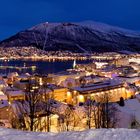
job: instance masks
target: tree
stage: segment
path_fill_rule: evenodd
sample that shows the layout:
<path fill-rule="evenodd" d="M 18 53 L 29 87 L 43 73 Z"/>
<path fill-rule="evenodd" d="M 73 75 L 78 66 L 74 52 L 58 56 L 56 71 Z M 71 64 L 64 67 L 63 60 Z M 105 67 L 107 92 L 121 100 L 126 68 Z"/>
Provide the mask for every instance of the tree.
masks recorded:
<path fill-rule="evenodd" d="M 117 122 L 117 118 L 115 116 L 115 112 L 116 114 L 117 110 L 114 104 L 109 102 L 111 99 L 111 98 L 108 93 L 105 94 L 100 96 L 99 98 L 99 102 L 95 102 L 94 100 L 90 99 L 89 98 L 87 103 L 86 101 L 87 123 L 87 125 L 90 130 L 92 127 L 99 128 L 114 128 Z"/>
<path fill-rule="evenodd" d="M 94 112 L 95 114 L 94 110 L 95 108 L 94 107 L 94 102 L 96 101 L 89 99 L 86 101 L 85 107 L 86 109 L 87 119 L 87 123 L 88 129 L 91 129 L 92 122 L 92 118 Z"/>
<path fill-rule="evenodd" d="M 39 122 L 37 118 L 38 118 L 38 114 L 40 110 L 41 102 L 41 94 L 39 94 L 38 86 L 36 82 L 33 85 L 32 81 L 29 81 L 29 84 L 27 89 L 26 90 L 26 95 L 25 93 L 26 99 L 24 100 L 19 100 L 14 102 L 13 105 L 13 110 L 15 110 L 17 111 L 13 111 L 12 115 L 13 121 L 13 122 L 17 124 L 16 125 L 12 127 L 15 127 L 19 129 L 34 131 L 36 131 L 38 127 Z"/>
<path fill-rule="evenodd" d="M 123 107 L 124 105 L 125 107 L 125 103 L 123 97 L 121 97 L 119 103 L 119 105 Z"/>
<path fill-rule="evenodd" d="M 111 95 L 110 97 L 109 93 L 104 93 L 106 94 L 102 95 L 102 97 L 100 97 L 100 102 L 97 104 L 98 110 L 100 113 L 98 113 L 100 118 L 98 127 L 101 128 L 114 128 L 118 120 L 116 117 L 117 108 L 114 106 L 116 105 L 110 102 L 111 100 Z"/>
<path fill-rule="evenodd" d="M 59 131 L 70 131 L 75 129 L 73 128 L 77 125 L 76 122 L 77 124 L 76 120 L 77 122 L 76 116 L 74 112 L 74 110 L 73 106 L 68 104 L 63 114 L 60 115 L 59 120 Z"/>
<path fill-rule="evenodd" d="M 38 110 L 41 97 L 40 96 L 40 95 L 37 90 L 35 91 L 34 91 L 30 93 L 29 92 L 27 96 L 26 94 L 27 102 L 25 103 L 27 103 L 26 107 L 30 107 L 28 108 L 29 110 L 29 115 L 27 110 L 27 114 L 29 118 L 29 123 L 28 121 L 29 125 L 30 131 L 35 131 L 35 128 L 37 127 L 35 127 L 37 120 L 36 121 L 37 116 L 37 112 L 40 110 Z"/>
<path fill-rule="evenodd" d="M 52 113 L 51 109 L 52 105 L 54 102 L 54 97 L 52 93 L 53 91 L 54 90 L 45 85 L 44 84 L 41 90 L 43 90 L 40 92 L 43 92 L 43 98 L 42 102 L 43 100 L 43 104 L 45 119 L 46 117 L 44 124 L 45 124 L 44 128 L 45 126 L 45 131 L 50 132 L 50 117 Z M 48 92 L 46 91 L 49 90 Z"/>
<path fill-rule="evenodd" d="M 140 128 L 140 124 L 137 120 L 135 116 L 135 114 L 133 114 L 132 117 L 132 121 L 130 127 L 132 129 L 136 129 Z"/>

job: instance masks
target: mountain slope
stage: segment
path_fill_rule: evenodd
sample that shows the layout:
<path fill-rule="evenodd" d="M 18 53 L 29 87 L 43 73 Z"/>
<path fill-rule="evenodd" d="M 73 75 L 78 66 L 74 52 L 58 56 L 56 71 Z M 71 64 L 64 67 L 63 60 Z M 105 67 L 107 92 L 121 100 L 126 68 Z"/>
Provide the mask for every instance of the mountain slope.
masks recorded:
<path fill-rule="evenodd" d="M 105 24 L 93 22 L 69 23 L 49 23 L 45 22 L 47 23 L 42 23 L 26 30 L 18 33 L 15 35 L 1 42 L 0 41 L 0 46 L 5 47 L 24 46 L 28 46 L 32 45 L 48 51 L 52 50 L 54 51 L 63 50 L 67 50 L 77 52 L 96 52 L 117 51 L 125 50 L 130 51 L 140 51 L 140 33 L 135 32 L 127 30 L 117 27 L 115 27 Z"/>

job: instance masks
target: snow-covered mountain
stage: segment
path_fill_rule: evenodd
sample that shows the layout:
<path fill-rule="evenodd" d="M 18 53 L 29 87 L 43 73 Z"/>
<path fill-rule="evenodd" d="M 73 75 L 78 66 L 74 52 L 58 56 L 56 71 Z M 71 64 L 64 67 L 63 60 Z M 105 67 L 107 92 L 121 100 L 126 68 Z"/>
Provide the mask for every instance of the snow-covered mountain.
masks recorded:
<path fill-rule="evenodd" d="M 131 51 L 140 51 L 140 33 L 116 27 L 101 23 L 99 23 L 91 21 L 84 21 L 86 22 L 76 23 L 48 23 L 48 22 L 37 25 L 26 30 L 22 31 L 11 37 L 1 42 L 0 41 L 0 46 L 6 47 L 23 46 L 28 46 L 33 45 L 45 50 L 52 50 L 56 51 L 61 50 L 66 50 L 78 52 L 94 52 L 115 51 L 120 51 L 124 50 Z"/>

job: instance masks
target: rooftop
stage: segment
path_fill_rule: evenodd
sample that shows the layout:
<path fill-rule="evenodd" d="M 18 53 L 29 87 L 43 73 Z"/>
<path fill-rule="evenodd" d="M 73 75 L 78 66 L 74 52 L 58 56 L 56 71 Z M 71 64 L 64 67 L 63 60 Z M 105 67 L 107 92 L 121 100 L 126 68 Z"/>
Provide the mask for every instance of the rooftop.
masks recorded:
<path fill-rule="evenodd" d="M 84 93 L 96 91 L 96 92 L 102 90 L 102 89 L 107 90 L 108 90 L 108 87 L 110 89 L 118 87 L 123 87 L 123 83 L 122 83 L 118 81 L 112 80 L 108 80 L 110 81 L 100 82 L 92 84 L 85 85 L 85 86 L 76 87 L 73 89 L 82 93 Z"/>

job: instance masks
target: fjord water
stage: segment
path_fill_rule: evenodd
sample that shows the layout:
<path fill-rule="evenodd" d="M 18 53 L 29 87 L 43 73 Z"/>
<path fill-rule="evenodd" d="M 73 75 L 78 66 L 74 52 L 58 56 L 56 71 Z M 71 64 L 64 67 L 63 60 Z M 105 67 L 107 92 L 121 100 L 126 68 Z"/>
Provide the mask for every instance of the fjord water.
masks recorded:
<path fill-rule="evenodd" d="M 10 60 L 8 61 L 0 61 L 0 73 L 5 74 L 7 74 L 11 72 L 18 72 L 19 74 L 24 73 L 28 73 L 32 74 L 36 73 L 41 74 L 56 73 L 61 71 L 65 71 L 67 69 L 71 69 L 73 66 L 73 62 L 72 60 L 68 61 L 56 61 L 52 62 L 51 60 L 51 62 L 45 61 L 31 61 L 27 60 L 29 61 L 23 60 Z M 84 63 L 88 63 L 91 61 L 87 60 L 83 60 L 85 61 L 83 61 L 79 60 L 75 62 L 80 64 Z"/>

